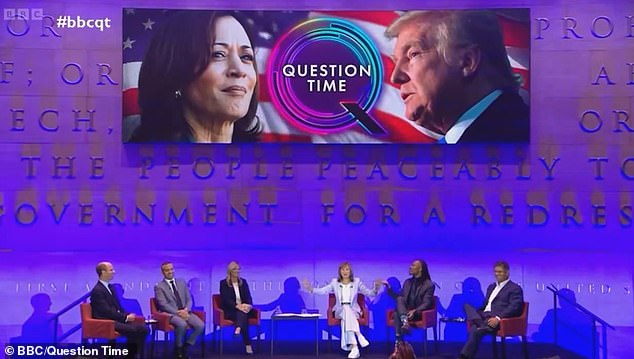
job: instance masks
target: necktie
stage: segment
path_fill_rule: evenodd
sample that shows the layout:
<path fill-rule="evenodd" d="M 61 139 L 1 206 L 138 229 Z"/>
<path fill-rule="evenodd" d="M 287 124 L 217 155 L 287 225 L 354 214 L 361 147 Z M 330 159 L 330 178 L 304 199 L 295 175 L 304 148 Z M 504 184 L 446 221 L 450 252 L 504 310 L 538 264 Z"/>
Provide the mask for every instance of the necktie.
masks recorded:
<path fill-rule="evenodd" d="M 170 282 L 171 288 L 175 296 L 177 305 L 179 310 L 182 309 L 184 309 L 184 306 L 175 285 L 175 280 L 171 280 Z"/>
<path fill-rule="evenodd" d="M 437 143 L 440 144 L 447 144 L 446 139 L 445 137 L 441 137 L 438 141 Z"/>

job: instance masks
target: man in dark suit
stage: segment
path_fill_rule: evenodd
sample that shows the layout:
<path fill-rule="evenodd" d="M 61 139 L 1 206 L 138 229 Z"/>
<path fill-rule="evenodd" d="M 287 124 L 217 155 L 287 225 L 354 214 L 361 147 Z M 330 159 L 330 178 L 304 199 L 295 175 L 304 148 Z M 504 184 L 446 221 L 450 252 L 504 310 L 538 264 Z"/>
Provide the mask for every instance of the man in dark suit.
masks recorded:
<path fill-rule="evenodd" d="M 509 263 L 502 261 L 497 261 L 494 266 L 494 273 L 496 281 L 488 287 L 485 301 L 481 308 L 476 309 L 469 304 L 465 304 L 465 311 L 467 318 L 469 324 L 470 322 L 469 335 L 467 341 L 462 349 L 459 357 L 460 359 L 473 358 L 477 351 L 480 342 L 483 337 L 494 333 L 499 329 L 499 323 L 502 318 L 516 317 L 521 315 L 524 303 L 523 292 L 520 286 L 509 279 Z"/>
<path fill-rule="evenodd" d="M 396 39 L 393 57 L 395 65 L 390 81 L 400 86 L 401 97 L 405 105 L 405 116 L 419 125 L 440 134 L 439 143 L 516 142 L 528 142 L 530 133 L 528 107 L 519 95 L 520 81 L 512 72 L 504 44 L 499 22 L 494 12 L 477 10 L 450 10 L 446 11 L 409 11 L 396 20 L 386 29 L 386 37 Z"/>
<path fill-rule="evenodd" d="M 412 277 L 406 280 L 403 285 L 400 293 L 395 293 L 387 281 L 382 282 L 386 285 L 389 295 L 396 300 L 396 310 L 394 314 L 394 320 L 396 340 L 400 341 L 403 331 L 409 330 L 409 320 L 420 320 L 422 311 L 430 309 L 433 306 L 435 286 L 430 277 L 429 271 L 426 262 L 418 258 L 412 262 L 409 268 L 409 273 Z"/>
<path fill-rule="evenodd" d="M 127 338 L 128 342 L 133 344 L 130 348 L 130 358 L 134 358 L 138 348 L 142 349 L 149 330 L 142 324 L 135 322 L 136 315 L 132 313 L 126 313 L 121 306 L 119 301 L 109 283 L 114 277 L 115 271 L 112 264 L 108 262 L 101 262 L 96 266 L 96 270 L 99 280 L 93 288 L 90 297 L 92 313 L 92 317 L 96 319 L 107 319 L 115 321 L 115 330 L 119 333 Z"/>
<path fill-rule="evenodd" d="M 170 262 L 166 262 L 161 265 L 161 269 L 164 279 L 157 283 L 154 289 L 156 302 L 159 311 L 171 314 L 170 320 L 170 324 L 174 326 L 176 347 L 175 352 L 176 358 L 183 358 L 187 357 L 187 349 L 195 344 L 197 338 L 205 330 L 205 325 L 201 319 L 191 312 L 192 304 L 192 298 L 186 283 L 180 279 L 175 279 L 174 272 L 174 265 Z M 185 339 L 188 324 L 193 330 L 186 342 Z"/>

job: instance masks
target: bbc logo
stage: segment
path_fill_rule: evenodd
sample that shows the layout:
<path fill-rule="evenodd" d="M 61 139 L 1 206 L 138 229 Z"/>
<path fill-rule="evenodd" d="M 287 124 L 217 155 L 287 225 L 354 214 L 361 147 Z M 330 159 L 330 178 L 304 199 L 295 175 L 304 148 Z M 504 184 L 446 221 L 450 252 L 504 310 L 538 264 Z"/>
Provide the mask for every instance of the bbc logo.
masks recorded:
<path fill-rule="evenodd" d="M 4 20 L 12 20 L 16 19 L 29 20 L 42 20 L 43 14 L 43 8 L 4 8 L 3 10 L 4 16 Z"/>

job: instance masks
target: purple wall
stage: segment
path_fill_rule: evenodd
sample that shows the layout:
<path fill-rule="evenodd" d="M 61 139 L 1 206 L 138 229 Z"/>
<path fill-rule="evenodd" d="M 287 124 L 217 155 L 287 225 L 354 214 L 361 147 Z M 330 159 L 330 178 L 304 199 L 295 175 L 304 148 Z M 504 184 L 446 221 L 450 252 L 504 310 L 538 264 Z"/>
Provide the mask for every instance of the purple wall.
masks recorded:
<path fill-rule="evenodd" d="M 53 18 L 64 14 L 112 19 L 112 29 L 57 29 L 49 19 L 2 23 L 0 30 L 0 279 L 0 296 L 11 310 L 0 311 L 0 343 L 19 335 L 21 325 L 31 313 L 30 297 L 42 291 L 51 297 L 53 313 L 87 291 L 96 280 L 94 265 L 101 260 L 112 260 L 127 297 L 138 299 L 146 315 L 153 284 L 160 279 L 159 263 L 173 259 L 179 277 L 196 280 L 192 288 L 198 304 L 207 307 L 229 260 L 238 259 L 259 303 L 268 303 L 279 296 L 286 277 L 309 278 L 322 283 L 335 275 L 337 263 L 350 259 L 357 275 L 367 280 L 394 276 L 404 280 L 410 259 L 421 257 L 428 261 L 441 301 L 446 306 L 468 276 L 478 278 L 484 290 L 492 279 L 491 264 L 500 257 L 511 262 L 512 278 L 521 283 L 531 304 L 530 321 L 535 331 L 553 302 L 544 286 L 551 283 L 574 290 L 577 301 L 615 326 L 634 327 L 633 273 L 634 103 L 634 3 L 617 0 L 606 6 L 597 1 L 436 1 L 433 5 L 418 1 L 322 1 L 320 9 L 388 9 L 500 7 L 531 7 L 531 146 L 463 146 L 459 147 L 258 145 L 252 146 L 142 146 L 121 144 L 121 1 L 104 1 L 105 5 L 78 5 L 71 1 L 7 1 L 2 2 L 2 8 L 40 8 Z M 130 7 L 175 7 L 171 1 L 125 3 Z M 325 298 L 303 295 L 307 306 L 325 310 Z M 262 9 L 289 8 L 282 0 L 258 1 Z M 249 8 L 250 1 L 219 1 L 215 6 Z M 187 1 L 178 8 L 206 8 L 206 1 Z M 137 208 L 148 214 L 151 205 L 156 205 L 152 223 L 139 216 Z M 214 174 L 205 180 L 195 177 L 208 171 L 208 160 L 213 161 Z M 64 327 L 79 320 L 74 312 L 62 318 Z M 313 2 L 294 2 L 297 9 L 311 9 Z M 185 208 L 189 214 L 179 223 L 173 218 Z M 442 220 L 428 217 L 433 208 Z M 102 75 L 110 70 L 112 84 Z M 381 319 L 380 309 L 372 315 Z"/>

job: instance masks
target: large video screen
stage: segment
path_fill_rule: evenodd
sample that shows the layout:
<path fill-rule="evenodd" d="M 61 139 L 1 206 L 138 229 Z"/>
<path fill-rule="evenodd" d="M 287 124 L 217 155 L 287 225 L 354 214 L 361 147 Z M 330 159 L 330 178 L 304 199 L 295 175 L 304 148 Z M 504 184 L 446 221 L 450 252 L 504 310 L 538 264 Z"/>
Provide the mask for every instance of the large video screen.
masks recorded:
<path fill-rule="evenodd" d="M 530 135 L 529 97 L 530 18 L 528 9 L 401 11 L 348 11 L 344 12 L 123 9 L 123 143 L 134 143 L 358 143 L 460 144 L 467 143 L 528 143 Z"/>

